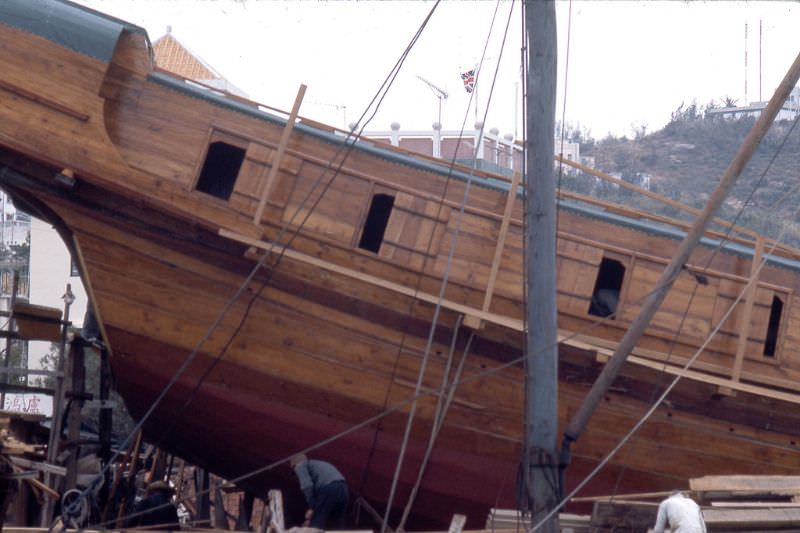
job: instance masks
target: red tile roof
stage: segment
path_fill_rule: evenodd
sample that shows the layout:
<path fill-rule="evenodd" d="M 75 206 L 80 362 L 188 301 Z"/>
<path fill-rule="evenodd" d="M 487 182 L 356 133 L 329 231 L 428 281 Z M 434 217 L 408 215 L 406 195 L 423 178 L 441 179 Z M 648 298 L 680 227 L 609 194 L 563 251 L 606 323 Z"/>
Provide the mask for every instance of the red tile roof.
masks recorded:
<path fill-rule="evenodd" d="M 222 77 L 191 52 L 176 39 L 171 33 L 167 33 L 153 43 L 153 48 L 155 57 L 156 65 L 160 68 L 164 69 L 184 77 L 198 81 L 214 79 L 222 79 Z"/>

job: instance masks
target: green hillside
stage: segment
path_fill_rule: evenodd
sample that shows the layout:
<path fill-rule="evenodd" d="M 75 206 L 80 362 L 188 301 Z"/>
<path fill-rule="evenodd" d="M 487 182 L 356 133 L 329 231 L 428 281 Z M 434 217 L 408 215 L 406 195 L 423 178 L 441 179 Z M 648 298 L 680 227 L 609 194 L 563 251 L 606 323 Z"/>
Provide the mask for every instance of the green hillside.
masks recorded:
<path fill-rule="evenodd" d="M 639 134 L 633 139 L 611 137 L 598 141 L 573 135 L 571 139 L 581 141 L 581 155 L 594 156 L 596 168 L 604 172 L 617 174 L 627 181 L 641 184 L 647 176 L 651 190 L 691 206 L 702 208 L 719 181 L 755 121 L 752 117 L 734 120 L 704 117 L 694 105 L 685 109 L 681 107 L 674 113 L 671 122 L 661 130 L 647 135 Z M 800 126 L 793 129 L 794 121 L 779 121 L 773 125 L 751 160 L 719 214 L 723 218 L 778 238 L 785 226 L 783 241 L 800 248 L 800 142 Z M 573 178 L 561 177 L 562 187 L 597 196 L 633 207 L 656 211 L 662 214 L 687 219 L 674 211 L 630 192 L 599 183 L 585 177 Z"/>

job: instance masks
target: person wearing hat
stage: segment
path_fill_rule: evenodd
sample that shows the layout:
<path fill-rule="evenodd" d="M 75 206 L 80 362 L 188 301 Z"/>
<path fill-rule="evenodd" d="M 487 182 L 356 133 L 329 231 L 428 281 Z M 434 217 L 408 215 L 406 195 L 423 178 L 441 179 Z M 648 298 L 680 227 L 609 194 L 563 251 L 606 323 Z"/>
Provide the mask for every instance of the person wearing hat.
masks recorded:
<path fill-rule="evenodd" d="M 303 454 L 296 454 L 290 458 L 290 464 L 297 476 L 308 506 L 305 517 L 309 527 L 326 530 L 344 530 L 346 512 L 349 499 L 348 489 L 343 475 L 330 463 L 319 460 L 309 459 Z"/>

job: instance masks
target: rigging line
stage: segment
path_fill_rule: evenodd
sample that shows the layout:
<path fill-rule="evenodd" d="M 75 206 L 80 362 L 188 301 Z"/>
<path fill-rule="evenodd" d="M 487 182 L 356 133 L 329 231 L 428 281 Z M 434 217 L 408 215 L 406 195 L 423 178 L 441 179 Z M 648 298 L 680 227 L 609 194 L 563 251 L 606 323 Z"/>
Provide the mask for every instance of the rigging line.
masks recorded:
<path fill-rule="evenodd" d="M 791 128 L 787 132 L 781 143 L 774 152 L 768 164 L 757 181 L 752 188 L 746 200 L 738 210 L 732 224 L 735 225 L 760 187 L 775 161 L 781 152 L 798 122 L 800 115 L 793 121 Z M 699 279 L 695 278 L 695 284 L 682 316 L 680 322 L 670 343 L 670 348 L 662 366 L 662 370 L 666 368 L 673 354 L 679 336 L 700 285 Z M 714 248 L 705 265 L 699 272 L 707 272 L 716 256 L 721 249 L 723 243 L 728 241 L 733 230 L 730 226 L 725 233 L 720 245 Z M 653 389 L 653 393 L 650 402 L 654 401 L 665 375 L 661 372 Z M 612 497 L 616 493 L 627 465 L 625 460 L 618 475 L 614 490 L 612 492 Z M 796 185 L 769 207 L 774 208 L 786 198 L 800 185 Z"/>
<path fill-rule="evenodd" d="M 567 30 L 567 44 L 565 57 L 564 88 L 561 124 L 560 147 L 560 154 L 563 159 L 564 154 L 565 132 L 565 118 L 567 103 L 567 94 L 571 38 L 572 0 L 569 0 Z M 564 169 L 563 161 L 559 158 L 558 171 L 558 177 L 556 189 L 558 194 L 560 194 Z M 558 214 L 561 206 L 556 201 L 556 235 L 558 231 L 559 219 Z"/>
<path fill-rule="evenodd" d="M 399 411 L 418 399 L 422 397 L 440 393 L 437 389 L 432 391 L 423 391 L 398 402 L 382 412 L 367 418 L 361 422 L 304 449 L 297 453 L 309 453 L 372 424 L 388 415 Z M 497 373 L 503 370 L 524 362 L 525 355 L 507 362 L 474 374 L 452 384 L 454 387 L 479 380 Z M 268 471 L 288 461 L 288 456 L 258 468 L 226 482 L 221 487 L 233 487 L 240 482 Z M 116 519 L 90 525 L 89 528 L 100 527 L 114 523 Z M 738 298 L 733 304 L 722 320 L 726 320 L 738 301 Z M 696 352 L 694 359 L 705 349 L 705 344 Z M 197 495 L 208 494 L 209 490 L 197 492 Z M 567 498 L 572 498 L 577 491 L 573 491 Z M 570 336 L 564 340 L 574 338 L 577 334 Z M 139 516 L 137 514 L 132 514 L 127 517 Z M 158 508 L 162 508 L 172 504 L 166 504 Z M 564 506 L 566 499 L 559 505 Z M 765 257 L 762 266 L 767 262 Z"/>
<path fill-rule="evenodd" d="M 446 179 L 437 208 L 437 214 L 436 219 L 439 220 L 451 181 L 454 168 L 459 147 L 462 141 L 464 129 L 464 125 L 468 114 L 469 103 L 468 102 L 467 111 L 456 146 L 456 149 L 450 163 Z M 410 323 L 407 322 L 402 334 L 402 338 L 400 343 L 392 370 L 391 377 L 385 393 L 383 407 L 385 409 L 388 402 L 392 386 L 394 382 L 401 354 L 404 348 Z M 377 425 L 373 434 L 373 443 L 370 449 L 362 476 L 361 487 L 363 488 L 366 484 L 378 436 L 380 425 Z M 416 286 L 414 290 L 416 295 L 421 287 L 424 274 L 424 270 L 428 261 L 428 253 L 424 258 L 420 276 L 418 276 Z M 418 31 L 414 38 L 416 40 L 431 17 L 439 1 L 437 1 L 434 7 L 427 16 L 423 25 Z M 426 247 L 426 251 L 429 252 L 432 246 L 434 236 L 431 232 Z M 412 301 L 410 305 L 408 313 L 411 314 L 414 305 Z M 470 93 L 470 103 L 475 93 Z M 475 83 L 477 84 L 477 75 Z M 361 130 L 363 133 L 363 126 Z"/>
<path fill-rule="evenodd" d="M 672 338 L 669 343 L 669 349 L 663 362 L 662 368 L 662 372 L 658 373 L 656 380 L 652 389 L 652 393 L 648 404 L 652 404 L 656 399 L 658 390 L 662 385 L 663 381 L 667 375 L 665 371 L 669 364 L 674 353 L 678 338 L 684 325 L 700 284 L 696 277 L 692 292 L 683 312 L 679 323 Z M 616 495 L 623 476 L 627 469 L 628 463 L 627 458 L 623 460 L 620 471 L 617 475 L 614 487 L 612 491 L 612 502 Z M 635 440 L 632 446 L 637 444 Z M 709 267 L 708 263 L 704 269 Z"/>
<path fill-rule="evenodd" d="M 461 383 L 469 382 L 498 372 L 504 369 L 515 365 L 526 360 L 525 356 L 515 359 L 472 376 L 465 379 Z M 616 312 L 608 316 L 596 321 L 584 328 L 564 338 L 561 342 L 567 341 L 589 331 L 613 318 Z M 418 398 L 429 393 L 420 393 L 420 394 L 396 405 L 395 408 L 388 410 L 383 414 L 379 414 L 372 418 L 368 419 L 367 424 L 379 419 L 388 414 L 395 411 Z M 307 451 L 314 450 L 363 426 L 365 424 L 361 424 L 340 434 L 308 448 Z M 237 479 L 239 481 L 270 469 L 282 462 L 278 462 L 273 465 L 256 470 Z M 776 205 L 786 199 L 790 193 L 797 189 L 793 189 L 776 202 Z M 771 249 L 774 250 L 778 243 L 776 242 Z M 661 288 L 656 287 L 652 292 Z M 646 298 L 647 294 L 642 297 Z"/>
<path fill-rule="evenodd" d="M 456 389 L 452 388 L 443 406 L 441 395 L 437 407 L 432 433 L 421 464 L 418 470 L 418 476 L 410 494 L 399 525 L 398 530 L 402 531 L 409 515 L 426 469 L 427 464 L 447 412 Z M 509 30 L 515 2 L 512 1 L 505 27 L 496 66 L 478 139 L 482 142 L 483 132 L 491 103 Z M 465 194 L 457 223 L 457 227 L 452 241 L 451 252 L 443 278 L 443 285 L 447 284 L 451 264 L 459 234 L 461 221 L 463 217 L 465 205 L 469 194 L 465 190 Z M 458 368 L 455 378 L 459 378 L 470 346 L 474 336 L 474 330 L 469 337 L 465 351 Z M 486 45 L 487 48 L 494 26 L 494 22 L 500 4 L 497 2 Z M 442 390 L 445 390 L 449 372 L 450 358 L 447 371 L 443 378 Z M 444 296 L 443 290 L 440 294 L 439 306 Z M 453 339 L 454 344 L 457 337 L 458 331 L 457 327 Z M 477 146 L 474 160 L 477 162 Z M 436 315 L 432 326 L 436 326 Z M 509 194 L 516 194 L 516 191 L 510 191 Z M 429 351 L 430 345 L 426 349 L 426 355 Z M 459 316 L 459 326 L 461 321 Z"/>
<path fill-rule="evenodd" d="M 262 284 L 259 290 L 250 300 L 240 323 L 220 354 L 216 357 L 191 394 L 192 399 L 202 383 L 227 350 L 235 337 L 241 330 L 255 301 L 271 280 L 273 274 L 283 258 L 285 250 L 289 247 L 306 223 L 343 167 L 353 148 L 367 124 L 373 119 L 395 79 L 408 54 L 415 44 L 439 3 L 438 0 L 408 45 L 358 120 L 360 123 L 369 113 L 369 109 L 374 106 L 374 111 L 364 123 L 358 133 L 354 135 L 349 131 L 343 143 L 323 170 L 309 192 L 272 242 L 269 249 L 265 251 L 261 261 L 258 266 L 264 266 L 265 260 L 287 232 L 297 216 L 303 209 L 306 203 L 312 196 L 328 171 L 330 171 L 340 154 L 345 153 L 334 171 L 333 175 L 315 200 L 298 226 L 291 232 L 289 241 L 281 246 L 281 250 L 274 262 L 270 267 L 270 272 L 267 278 Z"/>
<path fill-rule="evenodd" d="M 448 283 L 454 255 L 459 238 L 467 201 L 470 193 L 477 161 L 478 145 L 476 148 L 473 167 L 470 172 L 464 191 L 457 218 L 443 275 L 438 298 L 426 344 L 425 353 L 418 375 L 415 391 L 419 392 L 426 371 L 435 332 Z M 415 400 L 410 407 L 401 447 L 393 478 L 387 503 L 381 533 L 385 533 L 404 460 L 404 456 L 416 411 L 417 404 Z M 476 76 L 476 85 L 486 54 L 501 1 L 497 0 L 495 8 L 479 66 L 479 72 Z M 491 101 L 499 69 L 500 61 L 498 61 L 488 101 Z M 481 125 L 478 140 L 482 142 L 485 120 L 488 113 L 489 104 L 487 103 L 484 120 Z M 508 31 L 508 22 L 503 39 L 504 44 Z M 510 22 L 511 9 L 508 18 Z"/>
<path fill-rule="evenodd" d="M 317 449 L 371 424 L 380 419 L 403 408 L 419 398 L 435 394 L 431 391 L 424 391 L 417 395 L 410 397 L 395 404 L 386 410 L 367 419 L 356 425 L 306 448 L 302 453 L 307 453 Z M 524 362 L 525 355 L 465 378 L 453 384 L 453 387 L 478 380 Z M 252 471 L 232 480 L 228 481 L 226 486 L 234 486 L 239 482 L 270 470 L 286 462 L 288 457 Z M 581 334 L 586 330 L 582 330 L 567 337 L 561 341 L 570 340 Z M 116 519 L 94 525 L 101 526 L 113 523 Z M 695 354 L 695 358 L 703 351 L 704 346 Z M 596 327 L 601 321 L 592 323 L 591 327 Z M 573 491 L 567 498 L 572 498 L 577 491 Z M 722 318 L 726 320 L 730 311 Z M 774 243 L 772 250 L 774 250 L 778 243 Z M 737 299 L 731 308 L 736 307 Z M 203 494 L 209 491 L 204 491 L 197 494 Z"/>
<path fill-rule="evenodd" d="M 634 426 L 620 441 L 580 483 L 566 496 L 538 523 L 531 528 L 528 533 L 533 533 L 539 529 L 592 479 L 628 441 L 649 418 L 661 404 L 667 396 L 682 378 L 683 376 L 678 374 L 657 400 Z M 750 277 L 748 282 L 721 319 L 719 324 L 709 335 L 701 346 L 683 366 L 681 371 L 686 372 L 699 357 L 733 312 L 736 306 L 742 299 L 746 291 L 757 278 L 761 270 L 767 261 L 765 256 L 754 274 Z M 769 253 L 773 253 L 775 249 L 774 244 Z"/>
<path fill-rule="evenodd" d="M 331 159 L 327 166 L 293 214 L 270 245 L 270 249 L 264 251 L 264 258 L 268 256 L 276 245 L 288 231 L 288 229 L 309 199 L 315 192 L 317 188 L 340 154 L 344 153 L 332 176 L 317 197 L 298 226 L 291 232 L 289 241 L 281 246 L 281 250 L 270 269 L 270 273 L 259 290 L 251 299 L 240 323 L 220 354 L 212 363 L 200 380 L 192 394 L 192 399 L 202 383 L 227 350 L 235 337 L 241 330 L 248 316 L 253 304 L 270 281 L 275 270 L 281 262 L 285 251 L 295 239 L 323 198 L 335 179 L 339 176 L 343 166 L 353 149 L 363 130 L 375 115 L 410 51 L 438 5 L 438 0 L 408 45 L 358 120 L 360 123 L 368 114 L 370 108 L 374 106 L 374 110 L 369 118 L 365 121 L 357 134 L 348 133 L 343 143 Z"/>
<path fill-rule="evenodd" d="M 272 274 L 283 256 L 285 250 L 293 241 L 318 204 L 324 194 L 340 171 L 364 128 L 375 115 L 405 60 L 441 0 L 437 0 L 427 16 L 396 64 L 359 120 L 363 120 L 368 113 L 369 107 L 378 102 L 371 116 L 364 124 L 354 140 L 348 144 L 352 134 L 349 132 L 342 145 L 323 171 L 309 194 L 304 199 L 304 203 L 309 198 L 326 173 L 331 167 L 337 156 L 344 150 L 345 154 L 332 177 L 289 241 L 282 249 L 274 265 L 271 266 L 269 277 L 262 283 L 261 287 L 251 299 L 236 332 L 240 331 L 246 320 L 253 303 L 271 279 Z M 200 349 L 210 337 L 253 279 L 258 271 L 266 262 L 271 250 L 287 231 L 296 216 L 304 206 L 302 202 L 290 220 L 284 225 L 279 234 L 256 264 L 231 298 L 225 305 L 206 333 L 187 357 L 153 403 L 123 442 L 120 448 L 124 448 L 149 417 L 199 353 Z M 81 492 L 81 496 L 74 501 L 78 506 L 81 499 L 87 497 L 88 492 L 103 476 L 120 452 L 118 450 L 91 484 Z M 226 344 L 222 352 L 217 356 L 192 392 L 192 399 L 203 381 L 216 365 L 232 342 L 235 334 Z M 385 93 L 378 97 L 381 91 Z"/>
<path fill-rule="evenodd" d="M 396 64 L 365 111 L 359 119 L 360 123 L 369 112 L 369 108 L 378 101 L 371 116 L 364 122 L 355 139 L 349 144 L 347 144 L 353 134 L 349 132 L 343 144 L 323 171 L 315 184 L 298 207 L 291 219 L 286 223 L 247 278 L 204 337 L 187 359 L 136 427 L 137 430 L 151 414 L 169 390 L 199 352 L 200 348 L 218 326 L 222 319 L 252 280 L 257 272 L 265 263 L 271 251 L 280 240 L 317 187 L 340 153 L 344 150 L 345 153 L 334 174 L 325 186 L 299 226 L 295 230 L 288 242 L 282 248 L 280 253 L 271 267 L 269 275 L 260 288 L 251 298 L 239 324 L 219 355 L 214 359 L 196 385 L 182 409 L 186 409 L 207 377 L 224 355 L 230 345 L 245 323 L 253 304 L 270 281 L 274 272 L 281 260 L 287 247 L 292 243 L 319 203 L 328 189 L 339 174 L 356 141 L 366 126 L 374 117 L 406 58 L 439 4 L 439 0 L 434 5 Z M 131 439 L 129 435 L 125 442 Z M 117 455 L 108 464 L 110 465 Z"/>
<path fill-rule="evenodd" d="M 791 133 L 800 118 L 797 116 L 791 128 L 784 137 L 783 141 L 774 154 L 765 170 L 749 195 L 747 200 L 738 213 L 736 219 L 741 215 L 748 202 L 753 196 L 763 181 L 767 173 L 780 152 L 783 148 Z M 712 335 L 712 338 L 728 318 L 728 316 L 738 302 L 743 297 L 746 292 L 748 287 L 753 283 L 757 283 L 758 276 L 761 270 L 766 263 L 768 257 L 765 256 L 762 261 L 757 270 L 753 275 L 748 283 L 743 290 L 736 302 L 731 307 L 728 314 L 722 318 L 718 327 Z M 800 184 L 798 184 L 776 201 L 773 206 L 777 205 L 783 202 L 791 193 L 795 191 Z M 772 246 L 771 250 L 767 255 L 771 255 L 777 247 L 786 230 L 786 226 L 784 225 L 779 239 Z M 680 377 L 679 375 L 671 386 L 667 390 L 656 405 L 660 404 Z M 710 265 L 711 261 L 721 247 L 716 247 L 704 270 L 706 270 Z M 687 364 L 686 369 L 699 354 L 699 351 Z M 615 453 L 621 447 L 622 442 L 619 447 L 615 449 L 612 453 Z M 635 432 L 641 425 L 637 425 L 633 430 Z M 651 411 L 646 416 L 650 417 Z M 593 471 L 591 475 L 593 476 L 596 472 Z M 699 286 L 699 282 L 695 287 Z M 574 491 L 570 496 L 574 495 Z"/>
<path fill-rule="evenodd" d="M 410 494 L 399 525 L 396 531 L 402 531 L 409 516 L 426 470 L 429 459 L 454 397 L 457 383 L 461 375 L 476 332 L 471 331 L 458 366 L 452 380 L 449 379 L 450 365 L 456 347 L 457 333 L 454 335 L 447 369 L 443 376 L 443 380 L 438 399 L 430 436 L 421 464 L 418 470 L 418 475 Z"/>

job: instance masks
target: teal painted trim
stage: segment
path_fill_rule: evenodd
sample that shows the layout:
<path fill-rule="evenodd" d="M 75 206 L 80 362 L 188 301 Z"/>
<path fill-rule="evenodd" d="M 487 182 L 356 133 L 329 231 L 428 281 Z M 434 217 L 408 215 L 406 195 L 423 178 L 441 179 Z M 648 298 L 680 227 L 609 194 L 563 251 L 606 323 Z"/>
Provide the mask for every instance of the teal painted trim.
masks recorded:
<path fill-rule="evenodd" d="M 450 171 L 446 164 L 439 164 L 389 150 L 371 142 L 356 142 L 353 149 L 365 152 L 388 161 L 444 176 L 449 176 L 464 181 L 471 180 L 473 184 L 489 189 L 507 191 L 511 188 L 507 180 L 474 176 L 457 169 Z M 150 75 L 148 79 L 158 84 L 195 98 L 271 123 L 282 126 L 286 125 L 286 119 L 266 112 L 258 108 L 227 97 L 222 93 L 195 85 L 161 72 L 157 72 Z M 597 219 L 603 222 L 619 225 L 656 236 L 677 240 L 682 240 L 686 235 L 685 231 L 668 225 L 646 220 L 639 220 L 608 212 L 596 206 L 569 199 L 558 200 L 559 209 L 566 209 L 578 215 Z M 295 129 L 326 142 L 340 146 L 345 143 L 345 137 L 298 122 Z M 749 258 L 753 258 L 753 249 L 731 242 L 727 242 L 721 245 L 722 251 Z M 793 270 L 800 271 L 800 261 L 767 255 L 767 263 Z M 699 244 L 712 248 L 720 247 L 722 240 L 703 237 Z M 518 198 L 524 198 L 524 188 L 519 185 Z"/>
<path fill-rule="evenodd" d="M 119 37 L 123 30 L 146 34 L 144 29 L 65 0 L 0 0 L 0 23 L 17 28 L 42 37 L 81 54 L 106 62 L 110 62 Z"/>

